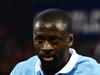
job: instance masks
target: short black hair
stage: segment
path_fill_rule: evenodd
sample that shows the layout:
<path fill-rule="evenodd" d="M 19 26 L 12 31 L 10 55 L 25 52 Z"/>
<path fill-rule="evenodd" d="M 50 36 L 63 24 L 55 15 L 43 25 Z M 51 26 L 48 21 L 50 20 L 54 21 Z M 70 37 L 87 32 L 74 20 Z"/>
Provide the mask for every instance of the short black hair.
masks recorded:
<path fill-rule="evenodd" d="M 66 32 L 67 29 L 67 32 L 72 32 L 72 29 L 71 20 L 67 12 L 64 11 L 60 9 L 53 8 L 51 9 L 47 9 L 41 12 L 37 15 L 36 16 L 33 21 L 33 31 L 36 23 L 37 22 L 39 21 L 41 23 L 45 23 L 43 24 L 47 23 L 55 23 L 61 21 L 62 25 L 61 26 L 65 27 L 63 28 Z M 55 25 L 56 24 L 54 24 L 54 25 Z"/>

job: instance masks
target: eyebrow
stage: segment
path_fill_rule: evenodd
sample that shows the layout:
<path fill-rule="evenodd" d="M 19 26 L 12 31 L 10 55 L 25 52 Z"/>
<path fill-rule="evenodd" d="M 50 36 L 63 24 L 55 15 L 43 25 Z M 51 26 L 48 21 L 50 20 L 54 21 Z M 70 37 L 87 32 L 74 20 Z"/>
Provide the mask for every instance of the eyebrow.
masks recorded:
<path fill-rule="evenodd" d="M 51 35 L 50 38 L 53 39 L 51 38 L 56 39 L 62 39 L 63 36 L 59 35 Z"/>
<path fill-rule="evenodd" d="M 38 39 L 45 39 L 45 37 L 39 34 L 33 36 L 35 37 L 33 38 Z"/>
<path fill-rule="evenodd" d="M 63 38 L 60 38 L 63 36 L 50 36 L 49 40 L 53 40 L 58 39 L 59 40 L 63 40 Z"/>

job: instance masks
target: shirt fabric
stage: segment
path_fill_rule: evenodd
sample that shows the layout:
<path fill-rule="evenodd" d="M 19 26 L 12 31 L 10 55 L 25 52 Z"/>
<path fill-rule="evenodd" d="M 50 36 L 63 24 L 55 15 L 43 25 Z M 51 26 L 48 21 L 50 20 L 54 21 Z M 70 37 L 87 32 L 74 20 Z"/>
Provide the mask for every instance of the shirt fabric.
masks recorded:
<path fill-rule="evenodd" d="M 92 58 L 84 56 L 77 54 L 75 50 L 71 48 L 70 47 L 69 51 L 71 55 L 71 56 L 67 64 L 59 71 L 54 75 L 100 75 L 100 72 L 99 74 L 100 70 L 100 64 L 99 64 Z M 34 56 L 25 61 L 18 63 L 10 74 L 11 75 L 45 75 L 42 70 L 40 66 L 41 64 L 41 63 L 37 55 Z"/>

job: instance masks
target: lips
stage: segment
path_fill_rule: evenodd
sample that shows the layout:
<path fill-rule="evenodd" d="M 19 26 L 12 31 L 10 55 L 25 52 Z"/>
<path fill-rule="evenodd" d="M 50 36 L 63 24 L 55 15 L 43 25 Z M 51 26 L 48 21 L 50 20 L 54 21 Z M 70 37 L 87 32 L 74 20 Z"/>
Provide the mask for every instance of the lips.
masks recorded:
<path fill-rule="evenodd" d="M 44 60 L 48 62 L 55 60 L 54 59 L 54 57 L 43 57 L 43 61 Z"/>

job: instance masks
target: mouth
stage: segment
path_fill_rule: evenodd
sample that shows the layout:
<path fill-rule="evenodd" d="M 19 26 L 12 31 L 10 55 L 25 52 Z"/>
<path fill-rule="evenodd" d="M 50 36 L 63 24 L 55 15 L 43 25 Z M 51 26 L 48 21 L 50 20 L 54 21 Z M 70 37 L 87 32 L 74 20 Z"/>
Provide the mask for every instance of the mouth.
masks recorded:
<path fill-rule="evenodd" d="M 43 57 L 43 61 L 44 60 L 48 62 L 50 62 L 54 60 L 54 57 Z"/>

